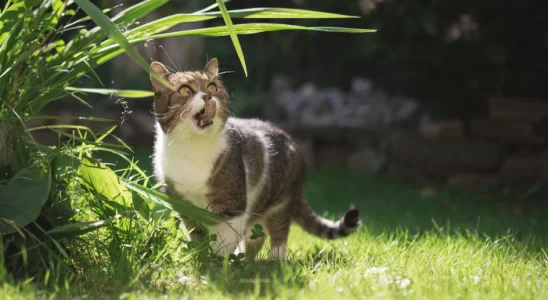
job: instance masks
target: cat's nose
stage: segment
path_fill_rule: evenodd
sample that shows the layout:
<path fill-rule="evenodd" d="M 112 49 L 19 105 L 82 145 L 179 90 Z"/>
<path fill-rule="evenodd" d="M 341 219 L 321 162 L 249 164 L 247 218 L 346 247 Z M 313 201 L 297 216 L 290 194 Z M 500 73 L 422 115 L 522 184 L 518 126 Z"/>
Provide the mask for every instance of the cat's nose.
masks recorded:
<path fill-rule="evenodd" d="M 202 96 L 202 99 L 205 101 L 211 100 L 213 98 L 211 97 L 213 96 L 209 95 L 206 94 Z"/>

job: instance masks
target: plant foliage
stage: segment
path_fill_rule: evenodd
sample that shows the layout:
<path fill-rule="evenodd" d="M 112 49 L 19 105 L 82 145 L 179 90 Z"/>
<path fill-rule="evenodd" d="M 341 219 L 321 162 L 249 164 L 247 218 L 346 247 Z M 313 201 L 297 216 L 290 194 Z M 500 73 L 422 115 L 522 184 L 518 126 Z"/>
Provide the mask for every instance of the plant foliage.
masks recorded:
<path fill-rule="evenodd" d="M 155 77 L 148 64 L 132 46 L 150 40 L 186 35 L 205 36 L 230 36 L 244 69 L 246 65 L 237 35 L 284 30 L 304 30 L 359 33 L 371 31 L 360 29 L 325 27 L 310 27 L 268 23 L 231 24 L 233 18 L 349 18 L 346 16 L 312 11 L 277 8 L 265 8 L 231 11 L 227 10 L 222 0 L 199 12 L 187 14 L 175 14 L 144 24 L 137 21 L 167 2 L 163 0 L 142 1 L 111 17 L 88 0 L 60 0 L 28 1 L 16 0 L 7 2 L 0 14 L 0 87 L 0 155 L 0 167 L 3 177 L 0 187 L 0 231 L 3 237 L 2 255 L 11 259 L 9 264 L 16 269 L 22 266 L 34 266 L 34 271 L 25 268 L 24 275 L 35 274 L 47 276 L 53 272 L 59 277 L 62 271 L 50 267 L 61 261 L 77 270 L 76 274 L 85 274 L 85 263 L 96 263 L 100 260 L 110 259 L 110 267 L 117 268 L 122 258 L 129 261 L 140 256 L 169 249 L 161 237 L 178 226 L 176 219 L 170 218 L 172 211 L 205 224 L 216 224 L 221 220 L 206 210 L 172 199 L 152 186 L 148 176 L 127 153 L 132 151 L 122 140 L 111 134 L 116 125 L 110 126 L 102 132 L 95 132 L 86 126 L 60 125 L 46 127 L 26 128 L 29 120 L 55 118 L 55 116 L 41 116 L 40 112 L 48 103 L 69 97 L 87 105 L 84 97 L 87 92 L 131 98 L 151 97 L 151 91 L 96 89 L 72 86 L 84 76 L 94 77 L 101 83 L 94 69 L 124 52 L 142 68 Z M 226 26 L 162 33 L 178 24 L 222 17 Z M 60 141 L 56 147 L 46 147 L 35 142 L 31 133 L 36 130 L 49 130 L 69 140 Z M 97 153 L 108 153 L 121 159 L 127 164 L 127 168 L 112 168 L 107 164 L 96 159 Z M 146 235 L 151 244 L 137 246 L 132 244 L 136 237 Z M 128 256 L 120 257 L 120 251 L 112 251 L 123 245 L 131 245 L 131 250 L 124 251 Z M 93 234 L 91 239 L 79 239 L 82 234 Z M 86 118 L 98 122 L 111 121 L 99 118 Z M 106 246 L 99 250 L 92 242 Z M 218 6 L 220 12 L 210 12 Z M 111 272 L 124 272 L 112 268 Z"/>

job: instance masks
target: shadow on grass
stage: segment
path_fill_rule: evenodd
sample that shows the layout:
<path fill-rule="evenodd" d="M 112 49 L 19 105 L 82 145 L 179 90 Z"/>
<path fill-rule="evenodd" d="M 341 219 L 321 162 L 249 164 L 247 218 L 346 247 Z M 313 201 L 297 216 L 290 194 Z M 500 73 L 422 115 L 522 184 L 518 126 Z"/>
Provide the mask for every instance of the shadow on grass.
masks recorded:
<path fill-rule="evenodd" d="M 360 210 L 363 222 L 370 234 L 377 235 L 398 230 L 406 230 L 411 234 L 420 234 L 433 231 L 448 233 L 460 233 L 468 231 L 494 239 L 510 235 L 514 236 L 518 241 L 536 241 L 537 246 L 548 246 L 548 203 L 544 201 L 512 202 L 507 200 L 500 194 L 487 194 L 476 191 L 453 191 L 445 189 L 434 191 L 426 191 L 397 180 L 370 175 L 357 174 L 347 171 L 320 170 L 308 173 L 306 191 L 309 201 L 316 211 L 320 213 L 324 211 L 334 218 L 341 216 L 350 203 L 355 204 Z"/>
<path fill-rule="evenodd" d="M 256 296 L 276 296 L 277 287 L 282 286 L 286 289 L 300 289 L 304 287 L 308 284 L 301 266 L 302 261 L 290 261 L 282 262 L 278 261 L 258 260 L 257 262 L 251 263 L 244 263 L 240 265 L 231 265 L 223 271 L 223 267 L 215 268 L 208 270 L 206 274 L 211 281 L 209 284 L 215 289 L 227 294 L 238 295 L 238 294 L 247 295 L 252 294 Z"/>
<path fill-rule="evenodd" d="M 335 260 L 339 266 L 346 265 L 351 266 L 353 260 L 334 248 L 316 248 L 306 255 L 295 255 L 289 254 L 285 261 L 269 260 L 265 254 L 252 263 L 244 262 L 233 264 L 226 267 L 221 266 L 207 270 L 205 274 L 211 281 L 209 284 L 216 290 L 233 296 L 242 295 L 248 295 L 252 294 L 256 297 L 283 297 L 283 295 L 279 295 L 279 291 L 302 289 L 309 285 L 310 276 L 323 267 L 330 266 Z"/>

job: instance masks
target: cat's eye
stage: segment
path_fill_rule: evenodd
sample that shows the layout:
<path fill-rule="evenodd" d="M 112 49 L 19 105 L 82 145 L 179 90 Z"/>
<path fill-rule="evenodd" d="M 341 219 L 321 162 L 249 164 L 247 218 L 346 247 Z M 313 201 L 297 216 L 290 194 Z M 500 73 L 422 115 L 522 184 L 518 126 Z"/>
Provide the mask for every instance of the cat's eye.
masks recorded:
<path fill-rule="evenodd" d="M 212 93 L 213 93 L 217 92 L 217 88 L 215 84 L 211 83 L 207 86 L 207 90 Z"/>
<path fill-rule="evenodd" d="M 180 88 L 179 93 L 180 94 L 184 96 L 190 96 L 192 94 L 192 90 L 187 86 L 184 86 Z"/>

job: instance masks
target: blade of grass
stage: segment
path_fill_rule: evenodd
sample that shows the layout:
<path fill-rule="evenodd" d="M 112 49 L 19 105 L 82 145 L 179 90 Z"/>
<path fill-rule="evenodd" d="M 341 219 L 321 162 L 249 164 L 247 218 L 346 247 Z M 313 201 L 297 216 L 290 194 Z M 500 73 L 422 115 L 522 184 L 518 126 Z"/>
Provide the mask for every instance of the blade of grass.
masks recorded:
<path fill-rule="evenodd" d="M 63 116 L 54 116 L 39 115 L 35 116 L 30 116 L 26 117 L 27 120 L 38 119 L 44 119 L 42 120 L 49 119 L 53 119 L 58 120 L 65 119 L 84 120 L 100 122 L 115 122 L 117 121 L 111 119 L 98 117 L 83 117 Z"/>
<path fill-rule="evenodd" d="M 234 30 L 239 34 L 255 34 L 264 32 L 290 30 L 301 30 L 316 31 L 338 33 L 371 33 L 377 31 L 374 29 L 345 28 L 341 27 L 309 27 L 293 25 L 272 23 L 250 23 L 248 24 L 240 24 L 234 26 Z M 227 36 L 229 33 L 226 26 L 219 26 L 217 27 L 195 29 L 159 34 L 146 37 L 135 38 L 129 40 L 131 44 L 136 44 L 150 40 L 181 36 L 195 36 L 210 37 Z M 110 45 L 96 50 L 94 57 L 95 63 L 99 65 L 115 57 L 124 51 L 116 45 Z"/>
<path fill-rule="evenodd" d="M 174 14 L 148 23 L 133 29 L 129 30 L 126 34 L 128 37 L 134 34 L 148 35 L 168 30 L 170 28 L 178 24 L 202 21 L 217 18 L 214 16 L 204 16 L 188 14 Z"/>
<path fill-rule="evenodd" d="M 221 13 L 225 22 L 225 24 L 234 46 L 243 68 L 245 76 L 247 77 L 248 75 L 247 69 L 243 52 L 236 33 L 234 28 L 229 14 L 223 1 L 221 0 L 216 0 L 218 4 Z"/>
<path fill-rule="evenodd" d="M 152 91 L 134 90 L 107 89 L 93 88 L 88 88 L 70 87 L 70 86 L 65 88 L 65 90 L 72 91 L 87 93 L 90 93 L 106 95 L 112 95 L 120 97 L 129 98 L 144 98 L 154 96 L 154 94 Z"/>
<path fill-rule="evenodd" d="M 305 19 L 312 18 L 316 19 L 337 18 L 361 18 L 358 16 L 354 16 L 329 13 L 317 11 L 298 9 L 282 8 L 269 7 L 265 8 L 257 8 L 233 10 L 228 11 L 230 18 L 254 18 L 259 19 L 263 18 L 278 19 Z M 199 12 L 193 14 L 212 16 L 222 16 L 220 12 L 197 13 Z"/>
<path fill-rule="evenodd" d="M 117 219 L 121 217 L 119 214 L 113 217 L 103 220 L 92 221 L 84 222 L 71 223 L 66 225 L 59 226 L 47 231 L 47 234 L 53 238 L 70 238 L 94 231 L 107 225 Z"/>
<path fill-rule="evenodd" d="M 155 10 L 163 5 L 169 1 L 167 0 L 146 0 L 132 6 L 121 12 L 112 18 L 113 23 L 128 22 L 133 22 L 138 20 L 149 13 Z"/>
<path fill-rule="evenodd" d="M 194 12 L 194 14 L 200 14 L 205 13 L 217 7 L 218 7 L 218 3 L 215 3 L 201 10 Z M 226 3 L 230 2 L 230 0 L 225 0 L 222 2 Z"/>
<path fill-rule="evenodd" d="M 168 87 L 170 86 L 165 80 L 152 71 L 150 67 L 142 57 L 125 37 L 117 26 L 103 13 L 94 4 L 87 0 L 74 0 L 92 19 L 94 23 L 101 27 L 108 35 L 112 39 L 125 50 L 129 57 L 145 70 L 152 76 Z"/>
<path fill-rule="evenodd" d="M 207 225 L 217 225 L 222 219 L 206 210 L 205 210 L 183 201 L 177 200 L 159 192 L 128 181 L 121 178 L 121 182 L 125 184 L 127 187 L 145 198 L 162 205 L 167 208 L 173 210 L 182 215 Z"/>

